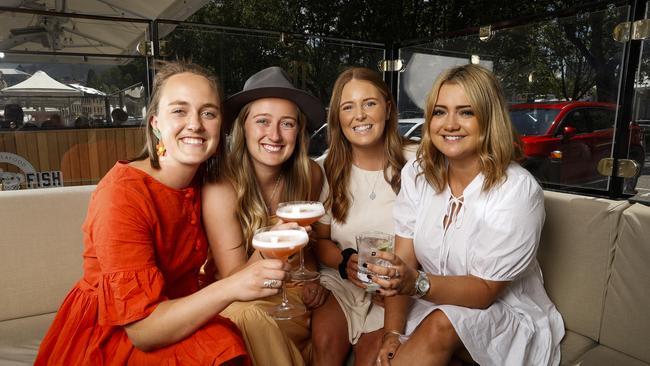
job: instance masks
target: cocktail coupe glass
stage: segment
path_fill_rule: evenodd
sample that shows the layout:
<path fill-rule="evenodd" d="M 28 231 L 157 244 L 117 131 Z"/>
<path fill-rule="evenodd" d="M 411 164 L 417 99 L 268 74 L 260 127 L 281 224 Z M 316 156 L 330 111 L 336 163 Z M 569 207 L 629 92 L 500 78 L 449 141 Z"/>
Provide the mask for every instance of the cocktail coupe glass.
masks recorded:
<path fill-rule="evenodd" d="M 270 226 L 261 228 L 255 231 L 252 242 L 253 247 L 258 250 L 267 258 L 273 258 L 282 260 L 286 262 L 290 256 L 301 250 L 309 242 L 309 237 L 306 231 L 302 227 L 292 228 L 278 228 Z M 267 309 L 268 314 L 275 319 L 280 320 L 285 320 L 297 317 L 306 313 L 306 308 L 302 305 L 290 304 L 286 294 L 286 286 L 283 281 L 282 292 L 282 300 L 281 304 Z"/>
<path fill-rule="evenodd" d="M 323 204 L 317 201 L 291 201 L 279 203 L 276 213 L 276 216 L 286 222 L 295 222 L 301 226 L 307 226 L 316 222 L 325 214 L 325 210 Z M 318 279 L 321 273 L 308 270 L 305 268 L 303 251 L 301 249 L 300 254 L 300 264 L 298 269 L 290 274 L 293 281 L 310 281 Z"/>

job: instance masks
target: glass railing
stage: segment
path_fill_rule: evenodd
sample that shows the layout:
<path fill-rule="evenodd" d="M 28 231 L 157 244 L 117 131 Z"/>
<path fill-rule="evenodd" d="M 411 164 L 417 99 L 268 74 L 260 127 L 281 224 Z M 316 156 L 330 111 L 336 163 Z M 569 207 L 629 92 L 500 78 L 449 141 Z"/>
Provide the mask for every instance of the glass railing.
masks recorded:
<path fill-rule="evenodd" d="M 275 32 L 227 29 L 211 25 L 191 24 L 184 23 L 179 25 L 161 39 L 161 53 L 192 60 L 215 71 L 221 80 L 226 96 L 239 92 L 248 77 L 268 66 L 280 66 L 291 76 L 294 85 L 315 95 L 327 106 L 329 102 L 333 85 L 339 73 L 350 66 L 362 66 L 377 70 L 378 64 L 384 58 L 385 50 L 382 44 L 318 37 L 311 37 Z M 319 156 L 327 149 L 326 128 L 320 128 L 310 132 L 311 136 L 309 154 L 313 157 Z M 162 23 L 160 29 L 165 29 L 170 25 Z"/>
<path fill-rule="evenodd" d="M 143 145 L 143 135 L 139 128 L 144 114 L 148 70 L 146 58 L 138 54 L 136 46 L 148 37 L 149 22 L 107 19 L 103 17 L 63 16 L 59 13 L 15 11 L 0 12 L 0 138 L 0 177 L 3 189 L 37 188 L 85 184 L 95 184 L 117 160 L 129 158 L 137 154 Z"/>
<path fill-rule="evenodd" d="M 402 123 L 412 124 L 421 121 L 426 97 L 436 77 L 444 70 L 453 66 L 471 63 L 479 64 L 493 71 L 501 83 L 510 108 L 513 124 L 522 137 L 526 160 L 522 163 L 543 183 L 587 188 L 605 191 L 609 188 L 609 178 L 598 173 L 597 166 L 601 159 L 611 157 L 614 135 L 625 43 L 615 42 L 611 32 L 617 24 L 628 20 L 629 6 L 620 6 L 567 17 L 496 30 L 481 37 L 478 33 L 436 40 L 430 43 L 402 48 L 400 54 L 405 63 L 405 70 L 400 74 L 399 103 Z"/>
<path fill-rule="evenodd" d="M 325 37 L 303 36 L 277 32 L 227 29 L 216 26 L 186 23 L 178 26 L 161 39 L 163 52 L 170 56 L 186 58 L 209 68 L 216 72 L 222 83 L 226 97 L 241 90 L 246 79 L 261 69 L 271 66 L 280 66 L 289 73 L 297 87 L 307 90 L 325 103 L 329 100 L 334 81 L 340 72 L 350 66 L 365 66 L 376 70 L 378 64 L 384 57 L 384 44 L 333 39 Z M 168 25 L 163 23 L 159 25 L 163 30 Z"/>

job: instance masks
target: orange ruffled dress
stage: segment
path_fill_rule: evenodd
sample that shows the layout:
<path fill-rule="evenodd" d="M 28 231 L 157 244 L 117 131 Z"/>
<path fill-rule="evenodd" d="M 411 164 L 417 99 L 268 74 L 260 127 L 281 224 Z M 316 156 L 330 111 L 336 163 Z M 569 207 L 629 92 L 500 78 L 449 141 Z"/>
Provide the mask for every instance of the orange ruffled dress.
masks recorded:
<path fill-rule="evenodd" d="M 199 269 L 206 259 L 208 246 L 201 220 L 200 187 L 194 186 L 180 190 L 171 189 L 145 173 L 122 162 L 118 162 L 99 183 L 90 201 L 87 217 L 83 226 L 84 240 L 84 276 L 66 297 L 41 345 L 35 365 L 216 365 L 246 354 L 245 345 L 236 326 L 228 319 L 218 316 L 184 340 L 150 352 L 143 352 L 133 346 L 122 326 L 143 319 L 153 312 L 157 304 L 165 300 L 186 296 L 198 290 Z"/>

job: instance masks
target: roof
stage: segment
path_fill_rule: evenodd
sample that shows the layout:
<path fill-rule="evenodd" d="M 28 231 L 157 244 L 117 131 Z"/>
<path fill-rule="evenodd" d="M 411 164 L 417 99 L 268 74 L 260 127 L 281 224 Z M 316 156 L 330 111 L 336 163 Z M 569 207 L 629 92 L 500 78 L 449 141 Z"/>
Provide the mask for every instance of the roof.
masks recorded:
<path fill-rule="evenodd" d="M 184 20 L 206 4 L 209 0 L 69 0 L 64 1 L 54 0 L 4 0 L 2 7 L 18 7 L 69 13 L 71 17 L 34 14 L 22 12 L 4 12 L 0 24 L 0 49 L 4 50 L 72 52 L 82 54 L 137 55 L 136 46 L 149 35 L 149 24 L 145 22 L 134 22 L 127 19 L 153 20 L 157 19 Z M 126 18 L 124 22 L 117 20 L 75 18 L 73 14 Z M 171 24 L 159 24 L 158 35 L 161 39 L 176 27 Z M 119 59 L 114 62 L 124 61 Z M 18 55 L 12 55 L 15 59 Z"/>
<path fill-rule="evenodd" d="M 55 96 L 75 96 L 82 95 L 82 92 L 65 84 L 59 82 L 52 78 L 46 73 L 42 71 L 37 71 L 34 75 L 20 83 L 0 90 L 0 94 L 8 96 L 32 96 L 36 95 Z"/>

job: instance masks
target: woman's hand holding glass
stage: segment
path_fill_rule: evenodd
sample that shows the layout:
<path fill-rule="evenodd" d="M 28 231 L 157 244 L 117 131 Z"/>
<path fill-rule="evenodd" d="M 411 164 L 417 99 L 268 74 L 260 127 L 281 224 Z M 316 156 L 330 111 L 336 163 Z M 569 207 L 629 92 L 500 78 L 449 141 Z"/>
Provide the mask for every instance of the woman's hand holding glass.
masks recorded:
<path fill-rule="evenodd" d="M 347 278 L 350 281 L 359 288 L 366 289 L 367 285 L 362 282 L 358 279 L 358 265 L 359 267 L 358 258 L 359 258 L 358 254 L 352 254 L 349 259 L 346 266 Z"/>
<path fill-rule="evenodd" d="M 279 259 L 264 259 L 253 263 L 240 271 L 227 278 L 231 280 L 236 289 L 235 293 L 237 297 L 236 301 L 249 301 L 274 295 L 279 293 L 284 282 L 290 279 L 289 271 L 291 269 L 289 264 Z"/>
<path fill-rule="evenodd" d="M 370 255 L 388 261 L 391 265 L 386 267 L 369 263 L 360 264 L 366 266 L 370 271 L 376 274 L 370 278 L 373 282 L 380 286 L 379 293 L 384 296 L 406 295 L 410 296 L 415 294 L 415 284 L 418 274 L 416 269 L 403 262 L 401 258 L 393 253 L 377 251 Z M 386 279 L 380 278 L 380 276 L 388 277 Z"/>

